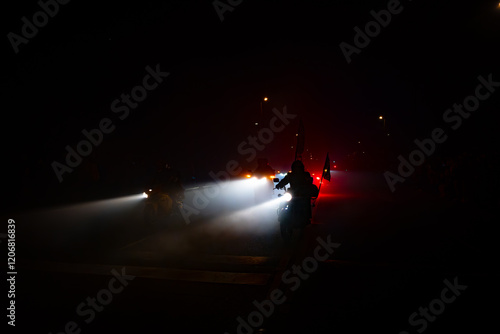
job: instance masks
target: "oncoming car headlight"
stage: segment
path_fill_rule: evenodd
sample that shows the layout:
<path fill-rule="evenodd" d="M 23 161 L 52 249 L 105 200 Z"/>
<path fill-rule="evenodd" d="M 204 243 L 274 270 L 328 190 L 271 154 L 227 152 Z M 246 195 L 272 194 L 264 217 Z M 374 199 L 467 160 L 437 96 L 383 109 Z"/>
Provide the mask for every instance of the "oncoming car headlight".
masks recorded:
<path fill-rule="evenodd" d="M 288 201 L 290 201 L 292 199 L 292 195 L 289 193 L 285 193 L 283 196 L 283 200 Z"/>
<path fill-rule="evenodd" d="M 149 188 L 151 189 L 147 189 L 149 190 L 143 192 L 142 195 L 143 198 L 148 198 L 153 189 Z"/>

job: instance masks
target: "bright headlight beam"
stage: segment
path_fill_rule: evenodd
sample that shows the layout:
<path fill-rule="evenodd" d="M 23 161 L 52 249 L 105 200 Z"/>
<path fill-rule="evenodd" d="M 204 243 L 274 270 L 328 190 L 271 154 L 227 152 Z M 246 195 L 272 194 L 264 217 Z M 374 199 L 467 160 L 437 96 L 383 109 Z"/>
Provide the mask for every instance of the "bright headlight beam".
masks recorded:
<path fill-rule="evenodd" d="M 43 209 L 38 213 L 43 217 L 51 217 L 52 215 L 58 219 L 65 219 L 69 221 L 76 222 L 86 223 L 88 219 L 94 219 L 91 217 L 96 217 L 114 212 L 119 212 L 124 210 L 139 203 L 143 200 L 143 193 L 106 199 L 73 204 L 65 205 L 57 207 Z"/>

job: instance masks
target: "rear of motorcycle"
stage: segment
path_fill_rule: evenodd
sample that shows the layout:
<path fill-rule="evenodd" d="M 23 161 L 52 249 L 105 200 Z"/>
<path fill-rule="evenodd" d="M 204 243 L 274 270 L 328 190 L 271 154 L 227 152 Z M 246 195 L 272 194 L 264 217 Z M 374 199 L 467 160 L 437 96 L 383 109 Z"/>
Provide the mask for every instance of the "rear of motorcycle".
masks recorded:
<path fill-rule="evenodd" d="M 308 214 L 307 205 L 310 205 L 310 199 L 298 197 L 293 198 L 289 193 L 285 193 L 289 195 L 280 203 L 278 210 L 278 220 L 280 224 L 280 232 L 285 243 L 290 244 L 291 242 L 300 238 L 304 229 L 309 222 L 309 216 Z"/>

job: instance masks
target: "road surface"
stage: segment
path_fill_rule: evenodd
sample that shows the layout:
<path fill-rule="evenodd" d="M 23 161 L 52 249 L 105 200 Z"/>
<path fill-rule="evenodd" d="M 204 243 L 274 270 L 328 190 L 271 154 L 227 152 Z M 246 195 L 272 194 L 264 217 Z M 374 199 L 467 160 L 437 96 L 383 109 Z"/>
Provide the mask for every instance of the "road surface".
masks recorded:
<path fill-rule="evenodd" d="M 494 322 L 499 306 L 489 305 L 498 300 L 499 294 L 495 287 L 499 277 L 496 261 L 496 244 L 492 231 L 498 220 L 497 210 L 477 203 L 456 203 L 407 187 L 390 192 L 381 174 L 364 172 L 334 172 L 330 183 L 325 181 L 313 212 L 313 221 L 302 238 L 291 246 L 286 246 L 280 238 L 275 204 L 252 207 L 252 197 L 244 193 L 240 197 L 219 195 L 185 225 L 145 228 L 142 219 L 142 202 L 136 198 L 92 203 L 15 215 L 18 258 L 16 328 L 48 333 L 161 332 L 212 333 L 356 333 L 372 331 L 390 333 L 445 333 L 467 328 L 481 333 Z M 191 203 L 197 188 L 186 192 L 186 203 Z"/>

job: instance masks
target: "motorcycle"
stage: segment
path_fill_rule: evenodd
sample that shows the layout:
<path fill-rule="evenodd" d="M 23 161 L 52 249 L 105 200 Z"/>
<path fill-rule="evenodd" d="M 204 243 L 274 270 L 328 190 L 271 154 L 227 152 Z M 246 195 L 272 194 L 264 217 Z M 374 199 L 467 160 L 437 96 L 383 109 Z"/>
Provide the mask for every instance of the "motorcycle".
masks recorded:
<path fill-rule="evenodd" d="M 143 214 L 145 225 L 151 226 L 166 223 L 171 223 L 176 224 L 180 223 L 182 216 L 181 212 L 183 203 L 182 202 L 182 194 L 177 194 L 176 196 L 172 196 L 160 190 L 158 186 L 157 187 L 149 188 L 143 192 L 143 196 L 145 199 L 145 204 Z"/>
<path fill-rule="evenodd" d="M 293 196 L 289 190 L 287 190 L 285 186 L 284 190 L 284 194 L 278 194 L 278 196 L 281 200 L 278 207 L 277 212 L 281 235 L 285 243 L 289 243 L 296 237 L 300 237 L 302 234 L 304 229 L 310 222 L 310 213 L 311 199 L 306 197 L 301 197 Z"/>

